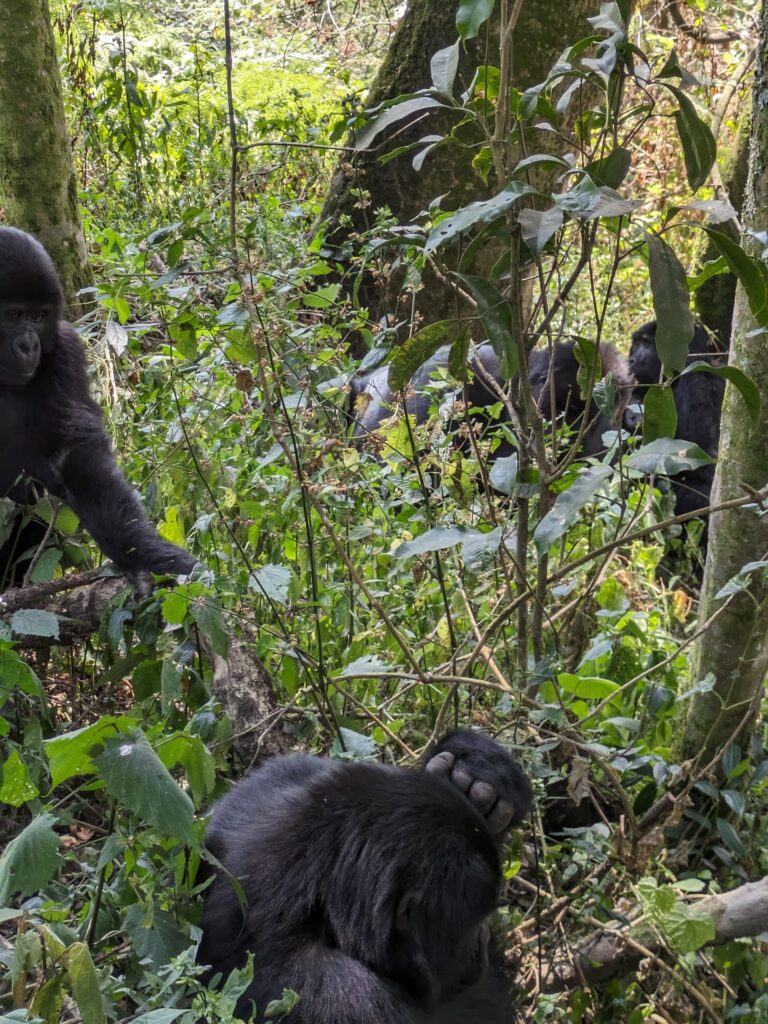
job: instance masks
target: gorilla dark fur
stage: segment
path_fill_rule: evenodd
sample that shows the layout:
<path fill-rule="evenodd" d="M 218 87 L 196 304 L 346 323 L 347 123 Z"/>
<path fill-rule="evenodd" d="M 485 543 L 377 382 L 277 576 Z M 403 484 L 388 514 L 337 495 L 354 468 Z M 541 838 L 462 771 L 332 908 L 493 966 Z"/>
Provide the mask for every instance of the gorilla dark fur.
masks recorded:
<path fill-rule="evenodd" d="M 586 456 L 597 456 L 606 452 L 602 434 L 622 426 L 629 430 L 631 425 L 627 417 L 627 410 L 632 394 L 634 382 L 625 358 L 612 344 L 600 343 L 599 350 L 602 373 L 596 374 L 596 381 L 610 373 L 616 393 L 614 409 L 610 417 L 599 410 L 593 399 L 587 404 L 581 393 L 578 381 L 580 365 L 575 352 L 575 341 L 557 342 L 551 349 L 535 349 L 529 357 L 529 378 L 532 394 L 543 416 L 553 422 L 561 418 L 573 430 L 580 430 L 585 415 L 587 421 L 582 443 L 582 453 Z"/>
<path fill-rule="evenodd" d="M 725 384 L 721 377 L 705 372 L 693 372 L 678 376 L 673 382 L 672 389 L 677 415 L 676 437 L 696 444 L 713 457 L 717 455 L 720 429 L 721 408 Z M 633 333 L 629 357 L 629 365 L 637 381 L 636 398 L 642 401 L 649 386 L 662 380 L 662 365 L 656 349 L 656 321 L 651 321 Z M 670 479 L 676 496 L 675 510 L 678 515 L 708 507 L 714 475 L 714 465 L 708 465 L 678 474 Z M 697 324 L 690 344 L 686 365 L 700 360 L 715 364 L 723 360 L 721 354 L 702 325 Z"/>
<path fill-rule="evenodd" d="M 526 816 L 532 794 L 526 775 L 503 747 L 479 733 L 460 731 L 442 738 L 419 772 L 372 763 L 332 761 L 309 755 L 279 757 L 249 775 L 215 806 L 206 838 L 207 847 L 242 887 L 246 903 L 243 908 L 228 876 L 218 872 L 205 897 L 199 962 L 211 965 L 210 976 L 225 975 L 254 955 L 254 978 L 235 1011 L 249 1020 L 253 1002 L 260 1022 L 267 1004 L 289 987 L 301 997 L 287 1024 L 461 1024 L 471 1020 L 497 1024 L 510 1021 L 511 1003 L 500 971 L 486 971 L 488 933 L 483 921 L 496 906 L 501 878 L 499 845 L 504 828 Z"/>
<path fill-rule="evenodd" d="M 146 572 L 180 574 L 190 572 L 195 562 L 188 553 L 161 538 L 147 518 L 136 495 L 119 470 L 103 426 L 99 408 L 89 396 L 83 344 L 71 326 L 62 320 L 63 294 L 56 269 L 42 246 L 34 238 L 14 228 L 0 228 L 0 439 L 0 495 L 23 505 L 33 498 L 33 480 L 67 503 L 77 514 L 102 551 L 123 571 L 135 576 Z M 8 563 L 24 553 L 18 542 L 7 542 L 0 550 L 0 580 L 8 579 Z M 28 546 L 30 532 L 22 530 L 21 546 Z M 18 566 L 10 569 L 10 579 L 20 580 Z"/>

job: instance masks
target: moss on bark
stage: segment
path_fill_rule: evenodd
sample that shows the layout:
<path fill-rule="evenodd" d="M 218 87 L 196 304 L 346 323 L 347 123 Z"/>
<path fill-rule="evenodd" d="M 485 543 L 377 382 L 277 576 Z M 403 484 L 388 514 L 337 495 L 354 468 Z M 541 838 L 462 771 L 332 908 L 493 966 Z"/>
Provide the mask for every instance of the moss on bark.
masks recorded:
<path fill-rule="evenodd" d="M 712 672 L 715 679 L 714 690 L 698 694 L 691 703 L 682 742 L 682 756 L 710 758 L 734 736 L 741 740 L 743 749 L 762 699 L 768 663 L 768 591 L 763 572 L 751 573 L 748 591 L 735 595 L 726 605 L 715 595 L 746 563 L 768 558 L 768 517 L 759 518 L 751 511 L 742 508 L 713 514 L 710 525 L 710 540 L 700 605 L 700 624 L 709 623 L 695 646 L 692 670 L 694 683 Z M 750 333 L 756 326 L 741 288 L 737 292 L 732 333 L 730 363 L 746 372 L 759 388 L 762 404 L 760 424 L 751 430 L 744 402 L 729 384 L 724 399 L 718 468 L 713 493 L 713 504 L 744 496 L 744 487 L 763 488 L 768 481 L 768 335 Z M 755 80 L 750 160 L 743 221 L 747 229 L 763 229 L 768 211 L 768 3 L 762 12 L 761 49 Z M 753 244 L 745 233 L 745 244 Z"/>
<path fill-rule="evenodd" d="M 47 0 L 2 0 L 2 20 L 5 28 L 0 34 L 0 197 L 4 222 L 28 231 L 37 237 L 51 254 L 59 270 L 70 310 L 77 312 L 76 292 L 90 282 L 62 98 L 59 69 Z"/>

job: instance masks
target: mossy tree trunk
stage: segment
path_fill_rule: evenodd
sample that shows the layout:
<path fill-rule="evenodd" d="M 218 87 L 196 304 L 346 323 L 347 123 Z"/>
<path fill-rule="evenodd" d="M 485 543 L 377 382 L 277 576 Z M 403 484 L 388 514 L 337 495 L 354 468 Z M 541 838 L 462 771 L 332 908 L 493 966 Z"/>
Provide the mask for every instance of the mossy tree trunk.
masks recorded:
<path fill-rule="evenodd" d="M 710 759 L 734 736 L 745 745 L 762 699 L 768 663 L 768 588 L 763 571 L 752 572 L 747 591 L 732 596 L 726 605 L 715 595 L 747 563 L 768 558 L 768 517 L 759 518 L 754 512 L 741 508 L 713 514 L 710 523 L 710 537 L 700 605 L 700 624 L 708 623 L 694 650 L 692 678 L 695 683 L 711 673 L 715 681 L 712 691 L 698 693 L 691 701 L 682 743 L 682 756 Z M 768 336 L 763 333 L 749 335 L 757 327 L 742 289 L 737 290 L 731 338 L 731 364 L 742 369 L 757 384 L 763 404 L 759 426 L 751 430 L 745 404 L 729 384 L 723 406 L 719 461 L 712 498 L 713 504 L 744 496 L 744 487 L 763 488 L 768 480 Z M 746 231 L 764 229 L 768 207 L 768 4 L 764 4 L 761 25 L 761 48 L 755 79 L 749 170 L 743 217 L 745 232 L 743 242 L 756 253 L 759 249 Z"/>
<path fill-rule="evenodd" d="M 400 121 L 377 138 L 375 148 L 342 161 L 336 169 L 320 219 L 327 223 L 327 239 L 340 247 L 351 234 L 372 225 L 376 210 L 386 206 L 401 225 L 408 222 L 438 196 L 442 196 L 441 209 L 453 210 L 495 194 L 508 183 L 489 178 L 487 185 L 471 165 L 477 147 L 452 145 L 438 149 L 417 172 L 412 165 L 413 153 L 406 153 L 383 165 L 378 161 L 381 155 L 428 135 L 448 132 L 456 118 L 430 115 L 406 127 Z M 430 62 L 433 54 L 457 41 L 456 14 L 459 0 L 413 0 L 394 37 L 366 101 L 366 107 L 431 86 Z M 513 87 L 522 90 L 544 81 L 563 49 L 592 32 L 586 18 L 598 12 L 597 0 L 576 0 L 558 5 L 548 0 L 525 0 L 512 38 Z M 469 41 L 461 52 L 456 92 L 468 86 L 478 64 L 499 65 L 499 4 L 478 38 Z M 417 310 L 427 321 L 443 318 L 456 302 L 451 284 L 432 278 L 416 297 Z M 363 305 L 368 305 L 373 317 L 392 312 L 393 290 L 381 289 L 376 281 L 368 280 L 360 292 Z M 566 145 L 552 133 L 541 133 L 541 149 L 551 153 Z M 579 103 L 570 105 L 574 116 L 578 114 Z M 361 202 L 361 189 L 370 196 Z M 546 190 L 546 183 L 535 182 Z"/>
<path fill-rule="evenodd" d="M 80 311 L 75 297 L 79 289 L 91 283 L 87 261 L 63 104 L 60 76 L 48 0 L 0 0 L 0 20 L 4 28 L 0 33 L 0 198 L 4 223 L 30 232 L 46 247 L 59 269 L 70 313 Z"/>
<path fill-rule="evenodd" d="M 714 333 L 724 351 L 728 350 L 733 315 L 736 290 L 736 277 L 729 272 L 709 278 L 696 292 L 694 298 L 696 312 L 702 323 Z M 743 206 L 748 171 L 751 116 L 748 107 L 739 119 L 737 134 L 733 145 L 726 158 L 722 170 L 722 179 L 732 206 L 740 213 Z M 707 235 L 701 234 L 704 241 L 699 262 L 700 265 L 716 260 L 720 252 L 714 242 Z M 737 240 L 737 229 L 729 222 L 721 227 Z"/>

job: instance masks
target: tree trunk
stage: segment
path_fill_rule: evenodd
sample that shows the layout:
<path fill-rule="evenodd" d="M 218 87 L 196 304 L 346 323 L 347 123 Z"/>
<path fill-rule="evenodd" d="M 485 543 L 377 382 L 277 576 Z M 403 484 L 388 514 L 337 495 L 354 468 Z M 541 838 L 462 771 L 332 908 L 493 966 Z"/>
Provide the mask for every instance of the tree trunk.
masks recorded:
<path fill-rule="evenodd" d="M 87 261 L 63 104 L 60 76 L 48 4 L 48 0 L 0 0 L 0 18 L 4 27 L 0 35 L 0 198 L 6 223 L 28 231 L 37 237 L 54 259 L 60 274 L 70 312 L 79 310 L 75 297 L 78 290 L 91 282 Z"/>
<path fill-rule="evenodd" d="M 727 352 L 730 339 L 736 289 L 736 277 L 731 273 L 723 273 L 710 278 L 695 292 L 694 304 L 697 315 L 701 322 L 714 333 L 722 350 Z M 727 156 L 722 171 L 723 182 L 731 203 L 739 214 L 743 206 L 748 171 L 751 118 L 748 108 L 739 119 L 737 134 L 732 147 Z M 701 249 L 700 265 L 717 259 L 720 251 L 708 235 L 701 234 L 705 242 Z M 733 234 L 734 239 L 738 241 L 737 232 L 731 221 L 721 227 Z"/>
<path fill-rule="evenodd" d="M 710 537 L 700 605 L 700 624 L 706 623 L 715 612 L 720 612 L 700 636 L 693 653 L 692 678 L 696 683 L 710 673 L 715 677 L 714 690 L 697 694 L 691 702 L 682 743 L 682 756 L 712 758 L 733 736 L 741 739 L 743 747 L 762 698 L 768 662 L 768 588 L 763 571 L 750 574 L 748 591 L 736 594 L 725 607 L 716 594 L 746 563 L 768 558 L 768 517 L 759 518 L 751 511 L 741 508 L 712 514 L 710 521 Z M 743 291 L 738 287 L 731 340 L 731 364 L 742 369 L 757 384 L 762 402 L 760 424 L 752 430 L 743 401 L 730 384 L 727 388 L 723 405 L 719 460 L 712 497 L 713 504 L 744 496 L 743 484 L 756 489 L 764 487 L 768 476 L 768 334 L 748 335 L 756 326 Z M 764 4 L 761 20 L 761 47 L 755 79 L 749 174 L 745 197 L 744 228 L 763 229 L 768 205 L 768 4 Z M 758 249 L 745 231 L 743 245 Z"/>
<path fill-rule="evenodd" d="M 443 196 L 441 208 L 455 211 L 473 201 L 489 198 L 508 183 L 495 181 L 492 173 L 487 185 L 471 165 L 477 146 L 454 145 L 442 148 L 426 160 L 420 172 L 412 168 L 413 153 L 406 153 L 383 165 L 378 161 L 381 155 L 428 135 L 448 132 L 456 117 L 429 115 L 404 128 L 401 121 L 378 137 L 376 147 L 338 165 L 320 218 L 327 223 L 327 239 L 338 247 L 353 233 L 372 225 L 377 210 L 387 206 L 399 224 L 408 223 L 437 196 Z M 413 0 L 393 39 L 365 106 L 431 86 L 430 62 L 433 55 L 457 40 L 456 4 L 438 0 Z M 552 4 L 550 0 L 525 0 L 513 36 L 513 86 L 520 91 L 544 81 L 563 49 L 591 32 L 587 17 L 596 13 L 595 0 L 573 0 L 566 4 Z M 477 38 L 462 47 L 458 75 L 459 91 L 468 86 L 478 64 L 499 64 L 499 4 Z M 417 310 L 428 321 L 443 319 L 455 306 L 455 294 L 450 283 L 430 277 L 416 297 Z M 368 279 L 359 293 L 362 305 L 367 305 L 374 320 L 393 311 L 397 287 L 383 290 L 379 282 Z M 551 153 L 566 145 L 552 133 L 542 133 L 541 148 Z M 576 116 L 581 105 L 574 101 L 569 109 Z M 361 200 L 361 188 L 371 196 Z M 545 182 L 537 180 L 536 184 L 547 191 Z M 567 137 L 567 124 L 561 134 Z"/>

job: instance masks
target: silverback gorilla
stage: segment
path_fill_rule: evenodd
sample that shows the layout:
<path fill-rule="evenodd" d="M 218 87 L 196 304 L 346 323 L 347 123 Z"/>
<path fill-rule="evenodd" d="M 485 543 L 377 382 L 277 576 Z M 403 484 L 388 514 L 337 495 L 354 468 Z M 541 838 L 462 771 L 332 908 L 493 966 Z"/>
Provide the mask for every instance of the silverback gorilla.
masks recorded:
<path fill-rule="evenodd" d="M 34 481 L 73 508 L 102 551 L 136 581 L 148 573 L 188 574 L 196 562 L 188 553 L 160 537 L 147 518 L 138 499 L 117 466 L 97 405 L 89 396 L 83 344 L 71 326 L 62 320 L 63 294 L 56 269 L 43 247 L 34 238 L 14 228 L 0 228 L 0 495 L 22 504 L 32 500 Z M 20 545 L 17 537 L 0 547 L 0 579 L 19 581 L 20 575 L 7 567 L 29 544 L 30 532 L 22 529 Z"/>
<path fill-rule="evenodd" d="M 677 377 L 671 385 L 677 414 L 676 437 L 697 444 L 709 455 L 716 456 L 719 441 L 721 408 L 725 384 L 721 377 L 705 372 L 691 372 Z M 629 358 L 629 366 L 637 382 L 635 393 L 638 400 L 642 401 L 649 386 L 661 382 L 662 365 L 656 349 L 656 322 L 652 321 L 639 328 L 632 336 Z M 678 474 L 670 479 L 675 495 L 675 510 L 678 515 L 708 507 L 714 475 L 714 465 L 707 465 Z M 687 365 L 698 360 L 715 364 L 722 355 L 714 345 L 703 326 L 697 323 L 689 348 Z"/>
<path fill-rule="evenodd" d="M 215 806 L 205 843 L 223 866 L 206 893 L 198 961 L 211 966 L 209 977 L 224 976 L 254 955 L 253 981 L 238 1003 L 236 1014 L 261 1021 L 267 1004 L 289 987 L 300 995 L 299 1005 L 285 1018 L 288 1024 L 462 1024 L 472 1021 L 496 1024 L 510 1021 L 511 1003 L 500 971 L 487 970 L 488 934 L 484 921 L 497 904 L 501 875 L 500 848 L 503 831 L 527 815 L 532 797 L 529 781 L 508 750 L 477 732 L 460 731 L 444 736 L 417 771 L 371 763 L 333 761 L 309 755 L 280 756 L 246 777 Z M 246 899 L 243 907 L 227 873 L 237 879 Z"/>

